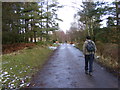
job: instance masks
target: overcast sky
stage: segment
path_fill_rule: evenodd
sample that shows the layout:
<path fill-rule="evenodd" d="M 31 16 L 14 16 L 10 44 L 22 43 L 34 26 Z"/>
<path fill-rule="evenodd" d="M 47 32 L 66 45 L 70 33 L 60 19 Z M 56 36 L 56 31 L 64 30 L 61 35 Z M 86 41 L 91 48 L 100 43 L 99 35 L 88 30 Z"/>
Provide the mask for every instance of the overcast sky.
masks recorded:
<path fill-rule="evenodd" d="M 71 25 L 71 22 L 74 22 L 74 18 L 73 18 L 75 13 L 76 13 L 78 9 L 77 8 L 77 7 L 80 8 L 81 3 L 82 5 L 82 0 L 58 0 L 58 1 L 61 5 L 65 5 L 63 8 L 59 9 L 58 13 L 58 17 L 63 20 L 63 22 L 59 22 L 59 26 L 61 30 L 63 30 L 65 33 L 67 29 L 68 31 Z M 99 1 L 111 2 L 114 0 L 96 0 Z M 76 8 L 70 7 L 72 6 L 76 7 Z M 104 24 L 106 23 L 104 22 L 103 22 Z"/>
<path fill-rule="evenodd" d="M 72 22 L 74 21 L 74 17 L 73 19 L 75 13 L 77 12 L 77 6 L 78 8 L 79 6 L 82 2 L 81 0 L 63 0 L 65 1 L 61 0 L 58 0 L 60 4 L 65 5 L 63 8 L 59 9 L 58 13 L 58 17 L 63 20 L 63 22 L 59 22 L 59 25 L 60 29 L 64 31 L 69 30 L 71 23 Z M 72 2 L 78 3 L 76 5 Z M 73 6 L 76 7 L 76 8 L 71 7 Z"/>

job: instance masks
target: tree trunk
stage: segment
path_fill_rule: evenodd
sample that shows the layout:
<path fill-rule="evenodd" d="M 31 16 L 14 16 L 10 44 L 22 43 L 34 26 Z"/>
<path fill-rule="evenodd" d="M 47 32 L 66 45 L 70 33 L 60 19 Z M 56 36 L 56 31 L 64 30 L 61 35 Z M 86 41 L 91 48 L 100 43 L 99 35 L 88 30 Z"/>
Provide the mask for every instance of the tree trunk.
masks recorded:
<path fill-rule="evenodd" d="M 36 31 L 34 31 L 34 42 L 36 42 Z"/>

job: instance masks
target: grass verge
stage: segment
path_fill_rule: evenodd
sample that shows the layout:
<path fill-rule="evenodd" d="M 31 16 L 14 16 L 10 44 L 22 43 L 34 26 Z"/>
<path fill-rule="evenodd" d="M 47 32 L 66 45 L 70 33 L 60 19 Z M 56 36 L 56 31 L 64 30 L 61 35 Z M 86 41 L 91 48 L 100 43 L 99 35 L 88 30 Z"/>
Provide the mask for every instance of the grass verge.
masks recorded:
<path fill-rule="evenodd" d="M 2 89 L 20 89 L 18 88 L 29 86 L 31 78 L 42 66 L 51 54 L 52 50 L 48 49 L 48 47 L 44 47 L 36 46 L 35 47 L 21 50 L 17 52 L 9 54 L 6 54 L 2 56 L 2 68 L 0 77 L 2 81 Z"/>

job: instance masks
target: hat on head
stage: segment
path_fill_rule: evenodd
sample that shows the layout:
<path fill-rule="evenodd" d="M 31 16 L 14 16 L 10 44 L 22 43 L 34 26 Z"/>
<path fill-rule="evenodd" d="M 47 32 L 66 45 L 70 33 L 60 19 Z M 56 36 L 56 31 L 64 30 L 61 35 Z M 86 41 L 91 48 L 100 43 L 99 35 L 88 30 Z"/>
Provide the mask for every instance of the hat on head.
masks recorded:
<path fill-rule="evenodd" d="M 91 37 L 90 36 L 86 36 L 86 39 L 91 39 Z"/>

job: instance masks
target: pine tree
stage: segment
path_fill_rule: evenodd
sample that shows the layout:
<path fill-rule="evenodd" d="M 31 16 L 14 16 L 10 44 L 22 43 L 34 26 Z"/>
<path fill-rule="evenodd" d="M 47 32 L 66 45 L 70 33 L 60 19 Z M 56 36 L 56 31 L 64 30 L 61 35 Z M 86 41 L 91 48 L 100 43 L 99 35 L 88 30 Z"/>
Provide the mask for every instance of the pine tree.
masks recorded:
<path fill-rule="evenodd" d="M 2 18 L 3 24 L 2 22 L 3 28 L 3 43 L 10 43 L 23 42 L 27 42 L 31 41 L 32 42 L 34 37 L 34 41 L 36 42 L 36 38 L 38 38 L 40 37 L 42 41 L 43 36 L 44 37 L 48 38 L 49 34 L 48 35 L 49 31 L 53 31 L 58 29 L 58 23 L 56 23 L 56 20 L 61 20 L 57 18 L 56 10 L 61 6 L 58 6 L 58 2 L 57 4 L 55 0 L 54 4 L 52 1 L 50 4 L 46 4 L 46 1 L 42 0 L 40 3 L 34 2 L 20 2 L 22 3 L 14 2 L 9 2 L 3 3 L 3 13 Z"/>

